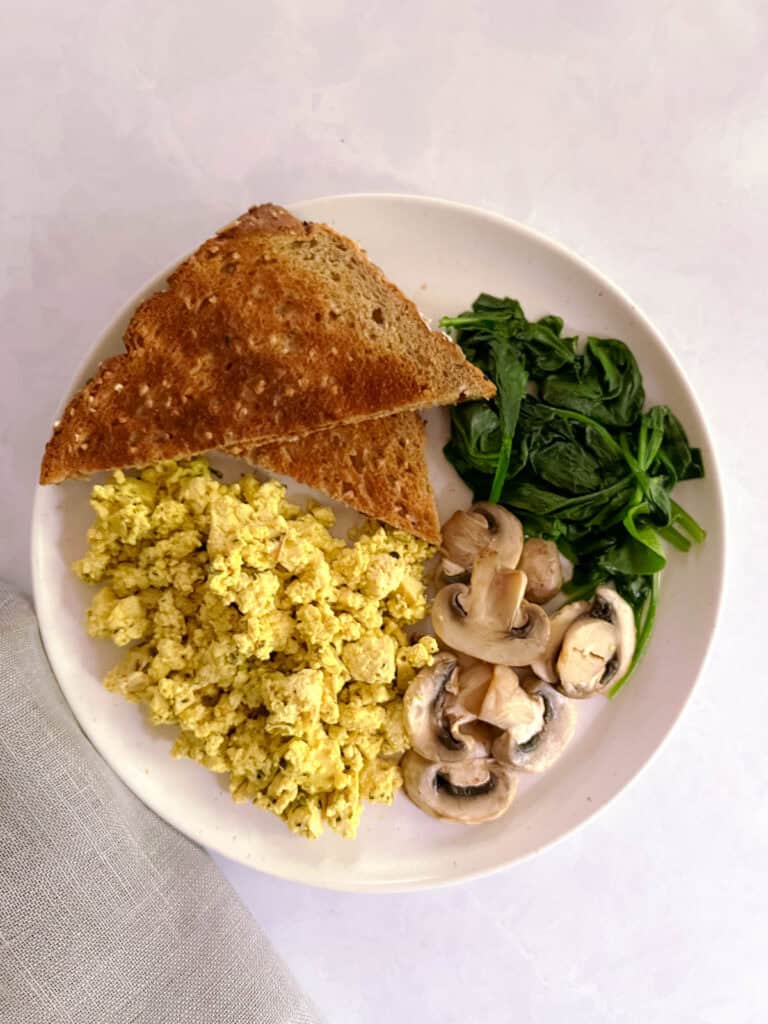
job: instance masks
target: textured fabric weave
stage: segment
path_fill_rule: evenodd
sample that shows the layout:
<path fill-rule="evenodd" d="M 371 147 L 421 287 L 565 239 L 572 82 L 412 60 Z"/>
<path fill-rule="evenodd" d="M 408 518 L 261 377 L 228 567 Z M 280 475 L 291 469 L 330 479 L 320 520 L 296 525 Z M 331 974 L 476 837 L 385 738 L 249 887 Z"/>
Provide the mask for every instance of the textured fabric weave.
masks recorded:
<path fill-rule="evenodd" d="M 31 606 L 0 582 L 0 1021 L 4 1024 L 182 1024 L 312 1024 L 318 1019 L 262 934 L 205 852 L 169 827 L 134 797 L 99 757 L 77 726 L 46 663 Z"/>

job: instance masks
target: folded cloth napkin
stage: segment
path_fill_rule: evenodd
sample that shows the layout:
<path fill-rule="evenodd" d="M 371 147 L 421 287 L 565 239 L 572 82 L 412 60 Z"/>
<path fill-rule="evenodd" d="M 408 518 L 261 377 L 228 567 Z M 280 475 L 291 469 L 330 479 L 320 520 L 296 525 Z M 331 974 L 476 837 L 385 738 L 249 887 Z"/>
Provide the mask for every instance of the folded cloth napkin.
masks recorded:
<path fill-rule="evenodd" d="M 5 1024 L 139 1024 L 208 1024 L 309 1024 L 319 1019 L 262 934 L 205 852 L 160 820 L 119 781 L 80 732 L 58 688 L 42 650 L 34 614 L 29 604 L 0 582 L 0 1023 Z"/>

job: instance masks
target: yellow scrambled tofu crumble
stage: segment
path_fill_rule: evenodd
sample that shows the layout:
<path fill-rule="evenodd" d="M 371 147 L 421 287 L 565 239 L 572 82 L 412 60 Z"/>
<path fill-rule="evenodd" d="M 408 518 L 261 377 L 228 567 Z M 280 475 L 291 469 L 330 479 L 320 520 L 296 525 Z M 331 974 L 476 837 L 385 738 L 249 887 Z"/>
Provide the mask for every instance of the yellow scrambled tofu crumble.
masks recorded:
<path fill-rule="evenodd" d="M 431 636 L 410 641 L 404 629 L 427 615 L 423 569 L 434 550 L 408 534 L 368 523 L 351 545 L 331 534 L 335 514 L 319 504 L 304 510 L 287 502 L 283 485 L 246 476 L 231 485 L 218 481 L 203 458 L 185 463 L 162 463 L 129 477 L 118 470 L 107 484 L 94 486 L 90 502 L 98 517 L 88 533 L 89 551 L 74 567 L 83 580 L 104 585 L 91 602 L 87 623 L 90 634 L 130 648 L 104 681 L 107 688 L 146 705 L 152 722 L 180 727 L 172 754 L 192 758 L 213 771 L 228 774 L 232 798 L 253 803 L 282 817 L 292 830 L 309 838 L 321 834 L 324 822 L 347 838 L 355 836 L 364 799 L 390 804 L 402 781 L 397 759 L 408 746 L 402 719 L 402 692 L 418 670 L 430 663 L 438 645 Z"/>

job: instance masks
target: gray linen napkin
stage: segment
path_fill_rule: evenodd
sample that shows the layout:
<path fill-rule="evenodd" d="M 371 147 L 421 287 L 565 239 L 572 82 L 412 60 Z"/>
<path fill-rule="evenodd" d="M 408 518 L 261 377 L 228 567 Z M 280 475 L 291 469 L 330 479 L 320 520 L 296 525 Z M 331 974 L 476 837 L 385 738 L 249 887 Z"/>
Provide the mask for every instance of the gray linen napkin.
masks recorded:
<path fill-rule="evenodd" d="M 205 852 L 164 823 L 131 794 L 104 763 L 77 726 L 54 679 L 43 652 L 32 607 L 0 581 L 0 1021 L 4 1024 L 136 1024 L 207 1024 L 313 1024 L 319 1018 L 297 988 L 265 938 Z"/>

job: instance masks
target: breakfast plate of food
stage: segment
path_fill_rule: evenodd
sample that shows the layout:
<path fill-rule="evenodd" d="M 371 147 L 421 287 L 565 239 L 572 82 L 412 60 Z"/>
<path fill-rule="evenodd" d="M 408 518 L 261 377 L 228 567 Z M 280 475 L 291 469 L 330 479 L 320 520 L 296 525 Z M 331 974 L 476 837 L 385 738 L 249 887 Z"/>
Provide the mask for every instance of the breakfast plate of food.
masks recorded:
<path fill-rule="evenodd" d="M 99 340 L 66 396 L 42 458 L 32 531 L 33 580 L 42 636 L 60 686 L 86 734 L 126 784 L 155 811 L 186 834 L 231 858 L 281 877 L 338 889 L 381 892 L 423 887 L 488 873 L 540 850 L 591 818 L 634 778 L 665 739 L 695 685 L 716 625 L 723 571 L 723 512 L 716 463 L 702 414 L 678 364 L 652 326 L 623 294 L 581 259 L 525 227 L 472 207 L 418 196 L 359 195 L 253 207 L 141 290 Z"/>

